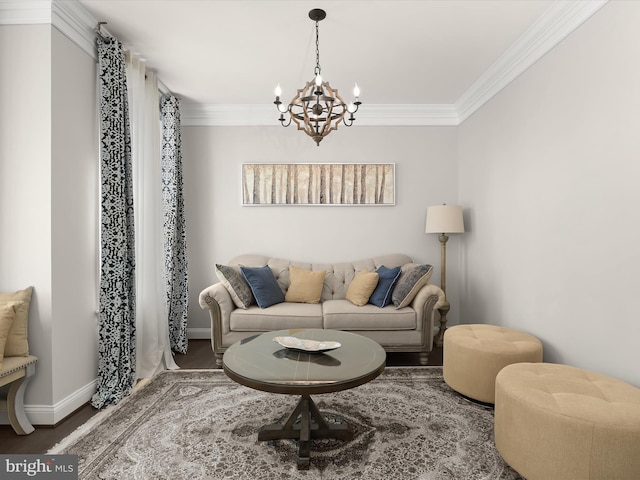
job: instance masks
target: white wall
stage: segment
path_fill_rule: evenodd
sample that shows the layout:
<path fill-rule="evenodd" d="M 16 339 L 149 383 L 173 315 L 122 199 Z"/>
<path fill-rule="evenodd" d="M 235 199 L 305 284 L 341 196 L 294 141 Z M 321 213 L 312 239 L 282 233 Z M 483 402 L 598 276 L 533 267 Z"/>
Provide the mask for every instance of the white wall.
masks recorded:
<path fill-rule="evenodd" d="M 52 34 L 52 125 L 51 180 L 52 256 L 53 326 L 51 339 L 53 351 L 53 400 L 58 420 L 78 406 L 67 397 L 72 393 L 82 396 L 87 401 L 93 390 L 98 368 L 97 336 L 98 202 L 98 150 L 96 104 L 96 61 L 54 28 Z"/>
<path fill-rule="evenodd" d="M 34 424 L 53 424 L 89 399 L 77 396 L 88 396 L 97 372 L 96 311 L 96 233 L 97 158 L 95 138 L 95 62 L 50 25 L 0 26 L 0 178 L 0 224 L 4 226 L 0 238 L 0 291 L 11 291 L 34 285 L 34 291 L 29 318 L 29 340 L 31 352 L 39 357 L 36 374 L 27 390 L 25 401 L 27 413 Z"/>
<path fill-rule="evenodd" d="M 29 318 L 29 337 L 30 351 L 41 359 L 24 402 L 45 405 L 52 405 L 52 364 L 51 325 L 52 321 L 51 296 L 51 161 L 51 26 L 0 26 L 0 156 L 0 223 L 3 227 L 0 239 L 0 289 L 6 292 L 34 286 Z"/>
<path fill-rule="evenodd" d="M 435 204 L 455 202 L 457 196 L 456 173 L 456 133 L 454 127 L 343 127 L 327 136 L 318 147 L 304 132 L 278 127 L 182 127 L 182 137 L 186 201 L 190 299 L 189 328 L 208 328 L 209 316 L 198 307 L 198 292 L 217 281 L 214 270 L 215 263 L 224 263 L 241 253 L 254 253 L 309 262 L 328 262 L 351 261 L 375 255 L 399 252 L 409 254 L 415 261 L 435 264 L 433 283 L 440 284 L 440 251 L 437 236 L 424 234 L 426 207 Z M 241 206 L 241 163 L 396 163 L 396 206 L 347 206 Z M 448 268 L 447 283 L 455 306 L 456 264 L 452 263 Z M 456 238 L 451 238 L 450 252 L 456 253 Z M 457 311 L 452 307 L 451 318 L 455 323 Z"/>
<path fill-rule="evenodd" d="M 638 272 L 640 265 L 640 224 L 637 210 L 640 200 L 640 2 L 611 2 L 459 127 L 459 181 L 460 203 L 468 208 L 467 225 L 470 232 L 465 234 L 461 256 L 461 276 L 464 280 L 461 317 L 463 323 L 491 323 L 519 328 L 537 335 L 544 343 L 545 361 L 566 363 L 612 375 L 640 386 L 640 304 L 636 301 L 640 287 Z"/>

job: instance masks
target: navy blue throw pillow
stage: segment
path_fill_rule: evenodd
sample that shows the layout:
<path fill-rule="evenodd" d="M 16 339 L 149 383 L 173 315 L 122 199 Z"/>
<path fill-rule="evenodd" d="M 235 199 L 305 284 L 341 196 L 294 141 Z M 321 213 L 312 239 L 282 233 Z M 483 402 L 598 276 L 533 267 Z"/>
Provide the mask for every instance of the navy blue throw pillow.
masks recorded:
<path fill-rule="evenodd" d="M 401 273 L 401 267 L 389 268 L 382 265 L 376 270 L 379 276 L 378 284 L 377 285 L 369 300 L 370 303 L 382 308 L 392 303 L 392 291 Z"/>
<path fill-rule="evenodd" d="M 285 299 L 284 294 L 270 268 L 267 266 L 256 268 L 240 266 L 240 269 L 245 279 L 249 285 L 259 307 L 266 308 L 275 304 L 284 302 Z"/>

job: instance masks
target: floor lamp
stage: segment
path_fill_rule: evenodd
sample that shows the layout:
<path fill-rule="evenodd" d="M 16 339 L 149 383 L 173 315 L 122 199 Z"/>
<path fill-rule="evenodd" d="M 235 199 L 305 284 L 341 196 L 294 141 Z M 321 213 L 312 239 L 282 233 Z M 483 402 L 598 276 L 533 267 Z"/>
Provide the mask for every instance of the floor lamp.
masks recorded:
<path fill-rule="evenodd" d="M 462 207 L 453 205 L 443 205 L 427 207 L 426 225 L 425 233 L 439 233 L 438 239 L 441 245 L 441 288 L 445 295 L 445 302 L 438 310 L 440 314 L 440 328 L 437 336 L 435 342 L 437 346 L 442 346 L 444 333 L 446 329 L 447 315 L 450 309 L 450 305 L 446 297 L 446 244 L 449 238 L 447 233 L 464 233 L 464 227 L 462 211 Z"/>

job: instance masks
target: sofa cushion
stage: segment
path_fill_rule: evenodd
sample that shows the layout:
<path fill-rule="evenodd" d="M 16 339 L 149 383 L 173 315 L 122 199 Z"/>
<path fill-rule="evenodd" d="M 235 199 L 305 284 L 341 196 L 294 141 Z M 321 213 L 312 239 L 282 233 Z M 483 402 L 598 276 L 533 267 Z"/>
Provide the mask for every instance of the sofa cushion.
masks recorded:
<path fill-rule="evenodd" d="M 354 305 L 361 306 L 367 304 L 371 295 L 375 289 L 378 282 L 378 274 L 375 272 L 370 272 L 366 270 L 362 270 L 357 274 L 349 285 L 346 295 L 346 299 L 353 303 Z"/>
<path fill-rule="evenodd" d="M 254 268 L 241 266 L 240 268 L 243 275 L 249 285 L 259 307 L 265 308 L 278 303 L 284 302 L 284 294 L 279 285 L 269 266 L 265 265 L 264 267 L 258 267 Z"/>
<path fill-rule="evenodd" d="M 33 288 L 31 286 L 21 290 L 11 293 L 0 293 L 0 301 L 16 301 L 24 303 L 16 312 L 16 316 L 10 329 L 5 348 L 4 356 L 29 356 L 28 333 L 28 317 Z"/>
<path fill-rule="evenodd" d="M 392 291 L 397 281 L 401 274 L 401 267 L 389 268 L 382 265 L 375 271 L 379 276 L 378 283 L 368 302 L 381 308 L 391 304 L 392 302 Z"/>
<path fill-rule="evenodd" d="M 408 264 L 402 268 L 403 272 L 400 277 L 396 285 L 392 294 L 392 300 L 397 309 L 403 308 L 409 305 L 415 297 L 419 290 L 428 283 L 432 273 L 432 265 L 425 264 L 425 265 Z"/>
<path fill-rule="evenodd" d="M 0 302 L 0 370 L 2 367 L 6 342 L 9 335 L 9 331 L 15 319 L 17 310 L 23 306 L 23 302 Z"/>
<path fill-rule="evenodd" d="M 322 318 L 323 315 L 322 304 L 286 303 L 287 302 L 273 305 L 267 309 L 263 309 L 253 306 L 245 310 L 235 309 L 230 316 L 230 329 L 233 331 L 265 331 L 302 328 L 322 328 L 323 323 Z"/>
<path fill-rule="evenodd" d="M 346 300 L 329 300 L 322 303 L 324 318 L 324 329 L 330 329 L 356 331 L 397 330 L 415 330 L 417 326 L 417 316 L 415 310 L 409 307 L 397 309 L 392 305 L 382 308 L 369 304 L 359 307 Z"/>
<path fill-rule="evenodd" d="M 326 271 L 313 271 L 291 265 L 289 268 L 290 281 L 290 285 L 285 295 L 285 302 L 311 303 L 314 304 L 320 302 Z"/>
<path fill-rule="evenodd" d="M 225 287 L 229 292 L 234 303 L 237 307 L 245 309 L 255 303 L 255 299 L 249 286 L 242 274 L 239 266 L 228 266 L 216 264 L 215 267 L 216 274 Z"/>

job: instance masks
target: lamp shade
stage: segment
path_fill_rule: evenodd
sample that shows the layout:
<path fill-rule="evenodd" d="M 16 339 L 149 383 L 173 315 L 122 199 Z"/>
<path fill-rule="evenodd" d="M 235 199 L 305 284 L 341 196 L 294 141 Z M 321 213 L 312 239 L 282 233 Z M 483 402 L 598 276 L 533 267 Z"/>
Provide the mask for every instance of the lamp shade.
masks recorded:
<path fill-rule="evenodd" d="M 463 220 L 462 207 L 453 205 L 439 205 L 437 206 L 431 206 L 427 208 L 426 224 L 425 233 L 464 233 L 464 224 Z"/>

